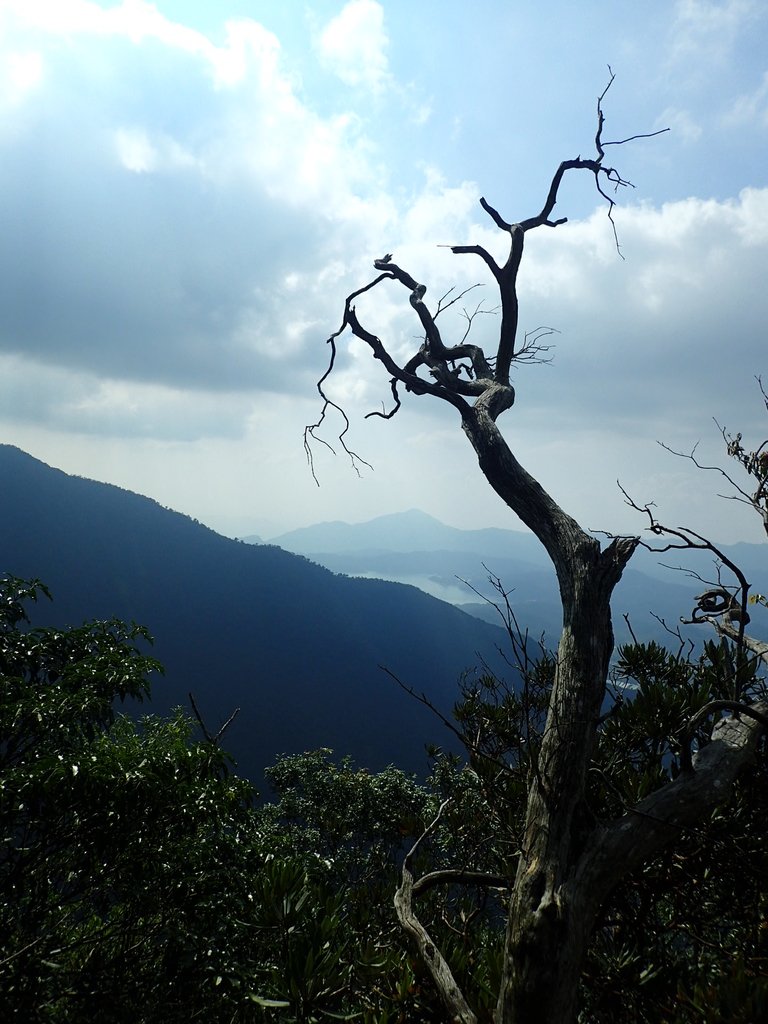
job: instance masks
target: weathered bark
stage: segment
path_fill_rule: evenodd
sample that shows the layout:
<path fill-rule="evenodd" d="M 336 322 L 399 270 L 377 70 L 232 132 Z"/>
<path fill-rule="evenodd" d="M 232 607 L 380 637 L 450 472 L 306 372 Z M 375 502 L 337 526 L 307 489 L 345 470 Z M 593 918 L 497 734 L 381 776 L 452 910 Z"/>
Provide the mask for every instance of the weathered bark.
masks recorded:
<path fill-rule="evenodd" d="M 477 1024 L 477 1018 L 467 1002 L 453 975 L 447 962 L 425 928 L 413 912 L 412 908 L 413 878 L 409 868 L 404 867 L 402 882 L 395 895 L 394 902 L 396 912 L 402 927 L 412 938 L 426 967 L 430 974 L 449 1014 L 448 1020 L 453 1024 Z"/>
<path fill-rule="evenodd" d="M 595 743 L 613 644 L 610 597 L 638 541 L 632 537 L 614 540 L 605 551 L 549 495 L 517 462 L 486 407 L 500 404 L 494 393 L 479 400 L 463 420 L 463 428 L 473 445 L 487 481 L 545 545 L 557 573 L 563 610 L 563 628 L 559 645 L 556 671 L 537 768 L 530 787 L 524 837 L 511 899 L 505 946 L 505 968 L 496 1015 L 499 1024 L 538 1021 L 562 1024 L 572 1018 L 582 964 L 591 927 L 590 915 L 585 913 L 586 892 L 575 881 L 575 872 L 585 839 L 579 817 L 583 804 L 586 772 Z"/>

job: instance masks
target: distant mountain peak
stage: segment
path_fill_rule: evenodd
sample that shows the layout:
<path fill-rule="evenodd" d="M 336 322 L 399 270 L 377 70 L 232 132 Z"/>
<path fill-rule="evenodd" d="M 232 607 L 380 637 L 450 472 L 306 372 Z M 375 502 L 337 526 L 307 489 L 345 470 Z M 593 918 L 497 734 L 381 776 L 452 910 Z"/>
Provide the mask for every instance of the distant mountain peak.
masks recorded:
<path fill-rule="evenodd" d="M 540 562 L 545 557 L 539 544 L 531 534 L 519 530 L 491 528 L 479 530 L 463 530 L 447 525 L 435 517 L 417 508 L 412 508 L 403 512 L 388 513 L 360 523 L 327 522 L 305 527 L 271 538 L 271 542 L 291 551 L 311 556 L 324 553 L 377 552 L 454 551 L 486 551 L 490 548 L 506 549 L 513 546 L 528 553 L 524 556 Z"/>
<path fill-rule="evenodd" d="M 369 522 L 398 521 L 410 521 L 414 522 L 436 524 L 441 526 L 445 525 L 442 521 L 418 508 L 414 507 L 404 511 L 384 514 L 368 521 Z"/>

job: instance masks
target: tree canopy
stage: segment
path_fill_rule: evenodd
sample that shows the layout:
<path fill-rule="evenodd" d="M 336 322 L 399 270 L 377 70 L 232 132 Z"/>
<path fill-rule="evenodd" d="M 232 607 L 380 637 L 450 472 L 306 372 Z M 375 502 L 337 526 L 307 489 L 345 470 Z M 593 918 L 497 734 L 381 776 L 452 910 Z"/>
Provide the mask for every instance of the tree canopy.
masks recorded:
<path fill-rule="evenodd" d="M 468 759 L 433 748 L 430 778 L 419 781 L 394 767 L 373 774 L 322 749 L 281 759 L 268 773 L 271 800 L 258 804 L 213 739 L 194 740 L 194 723 L 180 711 L 170 719 L 119 714 L 113 701 L 146 700 L 156 663 L 145 652 L 147 632 L 112 620 L 64 630 L 35 628 L 27 619 L 29 605 L 46 598 L 42 585 L 7 578 L 0 589 L 0 826 L 0 987 L 6 1019 L 24 1021 L 319 1021 L 340 1018 L 369 1022 L 446 1020 L 440 992 L 402 932 L 391 900 L 407 853 L 413 881 L 410 898 L 480 1020 L 492 1021 L 504 967 L 504 934 L 512 873 L 524 840 L 526 792 L 540 752 L 556 661 L 544 649 L 522 663 L 522 690 L 491 676 L 467 677 L 451 722 L 466 744 Z M 579 999 L 584 1020 L 721 1024 L 762 1019 L 768 1006 L 766 766 L 763 748 L 736 781 L 731 798 L 627 875 L 601 908 L 581 974 Z M 692 714 L 728 692 L 733 641 L 709 640 L 700 653 L 637 643 L 621 648 L 611 678 L 612 703 L 588 772 L 587 806 L 594 820 L 608 821 L 681 775 L 681 733 Z M 752 662 L 743 697 L 763 691 L 757 662 Z M 694 742 L 706 745 L 710 732 L 702 719 Z"/>

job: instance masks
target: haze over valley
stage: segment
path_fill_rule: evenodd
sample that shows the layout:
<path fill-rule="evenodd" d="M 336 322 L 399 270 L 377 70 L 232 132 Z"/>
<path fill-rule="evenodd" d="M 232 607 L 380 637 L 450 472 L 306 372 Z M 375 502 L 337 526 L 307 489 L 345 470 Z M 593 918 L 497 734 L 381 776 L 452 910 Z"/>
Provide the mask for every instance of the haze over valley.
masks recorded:
<path fill-rule="evenodd" d="M 553 647 L 559 634 L 559 610 L 553 573 L 533 536 L 516 530 L 456 530 L 415 509 L 357 524 L 323 523 L 258 544 L 224 538 L 198 522 L 127 490 L 62 473 L 11 446 L 1 445 L 0 468 L 4 497 L 0 507 L 0 563 L 7 574 L 39 578 L 51 588 L 53 599 L 34 608 L 34 624 L 78 624 L 85 619 L 119 617 L 146 625 L 156 639 L 152 653 L 165 665 L 166 675 L 155 680 L 150 712 L 163 713 L 175 705 L 190 710 L 190 691 L 214 732 L 237 706 L 241 711 L 225 737 L 242 773 L 256 780 L 277 755 L 325 746 L 374 770 L 391 763 L 421 772 L 426 771 L 425 743 L 450 743 L 450 735 L 436 718 L 398 686 L 391 674 L 449 714 L 464 674 L 491 668 L 514 685 L 514 672 L 504 660 L 510 649 L 497 609 L 478 595 L 500 599 L 488 582 L 489 571 L 501 581 L 521 626 Z M 666 637 L 657 615 L 673 626 L 690 611 L 701 582 L 658 566 L 658 557 L 644 552 L 616 590 L 614 617 L 618 642 L 630 639 L 625 614 L 640 639 Z M 768 576 L 765 548 L 743 544 L 728 550 L 748 564 L 757 589 Z M 706 562 L 687 562 L 706 573 Z"/>

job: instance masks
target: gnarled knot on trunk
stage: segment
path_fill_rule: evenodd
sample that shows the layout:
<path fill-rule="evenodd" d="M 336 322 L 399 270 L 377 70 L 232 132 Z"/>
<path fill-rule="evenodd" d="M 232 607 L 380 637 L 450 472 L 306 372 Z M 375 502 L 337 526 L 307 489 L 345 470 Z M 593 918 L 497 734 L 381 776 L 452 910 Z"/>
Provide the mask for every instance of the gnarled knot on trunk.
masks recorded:
<path fill-rule="evenodd" d="M 426 292 L 426 285 L 422 284 L 418 284 L 411 294 L 410 299 L 411 305 L 415 307 L 418 303 L 423 301 L 424 296 Z"/>

